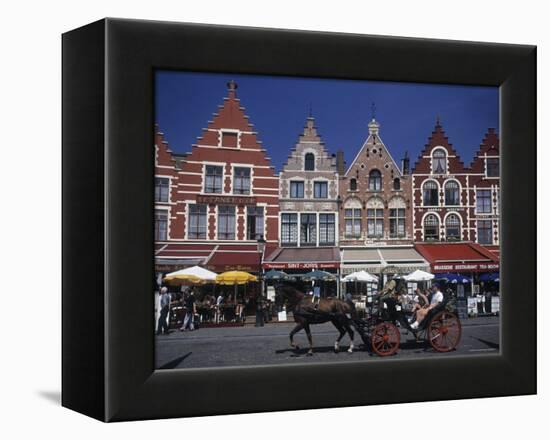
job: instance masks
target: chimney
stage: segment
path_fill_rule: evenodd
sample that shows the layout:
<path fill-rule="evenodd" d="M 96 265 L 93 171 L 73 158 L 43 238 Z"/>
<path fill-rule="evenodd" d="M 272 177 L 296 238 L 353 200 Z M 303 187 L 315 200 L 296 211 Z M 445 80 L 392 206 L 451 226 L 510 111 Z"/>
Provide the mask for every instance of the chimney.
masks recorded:
<path fill-rule="evenodd" d="M 408 151 L 406 151 L 404 156 L 402 160 L 402 174 L 405 175 L 409 175 L 410 169 L 410 161 L 408 155 Z"/>
<path fill-rule="evenodd" d="M 344 153 L 341 149 L 337 151 L 336 156 L 336 169 L 337 171 L 340 176 L 344 176 L 345 172 L 345 168 L 346 164 L 345 165 Z"/>

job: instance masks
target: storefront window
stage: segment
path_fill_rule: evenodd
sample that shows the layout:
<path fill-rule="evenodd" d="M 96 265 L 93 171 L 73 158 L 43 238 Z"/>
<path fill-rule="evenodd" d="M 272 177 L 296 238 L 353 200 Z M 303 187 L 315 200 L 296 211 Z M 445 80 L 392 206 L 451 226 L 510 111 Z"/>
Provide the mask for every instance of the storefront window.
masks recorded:
<path fill-rule="evenodd" d="M 231 206 L 219 205 L 218 208 L 218 239 L 225 240 L 235 240 L 235 206 Z"/>
<path fill-rule="evenodd" d="M 256 206 L 247 206 L 247 240 L 257 240 L 264 236 L 264 208 Z"/>
<path fill-rule="evenodd" d="M 194 239 L 206 239 L 206 233 L 207 205 L 190 204 L 189 207 L 188 237 Z"/>
<path fill-rule="evenodd" d="M 282 213 L 281 216 L 281 243 L 287 245 L 297 245 L 298 239 L 297 214 Z"/>
<path fill-rule="evenodd" d="M 316 239 L 317 241 L 316 232 L 316 224 L 317 220 L 316 218 L 316 214 L 301 214 L 300 219 L 301 226 L 300 229 L 300 246 L 309 246 L 316 245 Z"/>
<path fill-rule="evenodd" d="M 319 243 L 322 245 L 335 245 L 335 214 L 319 214 Z"/>

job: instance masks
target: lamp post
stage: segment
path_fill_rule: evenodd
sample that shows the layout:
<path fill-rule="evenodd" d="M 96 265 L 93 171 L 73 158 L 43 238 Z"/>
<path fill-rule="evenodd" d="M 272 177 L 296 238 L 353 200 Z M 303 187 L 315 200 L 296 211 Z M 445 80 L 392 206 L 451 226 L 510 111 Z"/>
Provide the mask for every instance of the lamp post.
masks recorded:
<path fill-rule="evenodd" d="M 258 280 L 260 288 L 260 294 L 256 301 L 256 321 L 255 325 L 256 327 L 264 325 L 264 311 L 263 296 L 264 290 L 262 274 L 262 266 L 263 256 L 265 249 L 266 242 L 262 236 L 260 236 L 257 241 L 257 250 L 259 254 Z"/>
<path fill-rule="evenodd" d="M 261 294 L 263 297 L 264 290 L 262 274 L 262 266 L 264 251 L 265 251 L 266 241 L 263 237 L 263 235 L 261 235 L 257 240 L 257 251 L 259 254 L 259 262 L 258 279 L 260 284 L 261 290 Z"/>

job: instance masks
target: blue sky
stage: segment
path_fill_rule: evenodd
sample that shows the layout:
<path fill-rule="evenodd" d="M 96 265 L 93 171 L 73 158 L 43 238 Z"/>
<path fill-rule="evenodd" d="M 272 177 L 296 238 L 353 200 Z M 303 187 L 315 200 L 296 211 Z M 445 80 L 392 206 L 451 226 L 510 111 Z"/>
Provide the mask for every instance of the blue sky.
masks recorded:
<path fill-rule="evenodd" d="M 330 153 L 343 149 L 348 166 L 366 139 L 374 101 L 376 118 L 381 125 L 380 136 L 398 164 L 407 149 L 413 164 L 432 132 L 438 115 L 450 141 L 459 153 L 466 165 L 470 163 L 489 126 L 498 130 L 499 99 L 497 87 L 468 86 L 308 78 L 159 71 L 156 74 L 156 121 L 173 151 L 180 153 L 188 152 L 227 94 L 226 84 L 231 78 L 238 83 L 237 94 L 270 157 L 277 171 L 281 169 L 304 126 L 311 106 L 318 130 Z"/>

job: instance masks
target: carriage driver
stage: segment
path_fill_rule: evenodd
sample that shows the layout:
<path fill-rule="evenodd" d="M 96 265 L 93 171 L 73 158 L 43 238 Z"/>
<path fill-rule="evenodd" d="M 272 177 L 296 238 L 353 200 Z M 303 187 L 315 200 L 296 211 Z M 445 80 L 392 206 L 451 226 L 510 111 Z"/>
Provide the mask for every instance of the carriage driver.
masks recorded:
<path fill-rule="evenodd" d="M 390 307 L 395 307 L 394 301 L 401 301 L 401 296 L 406 294 L 406 285 L 403 280 L 395 277 L 387 281 L 380 293 L 379 302 L 379 306 L 381 309 L 382 304 L 385 303 Z M 388 303 L 385 301 L 390 300 L 394 300 Z"/>

